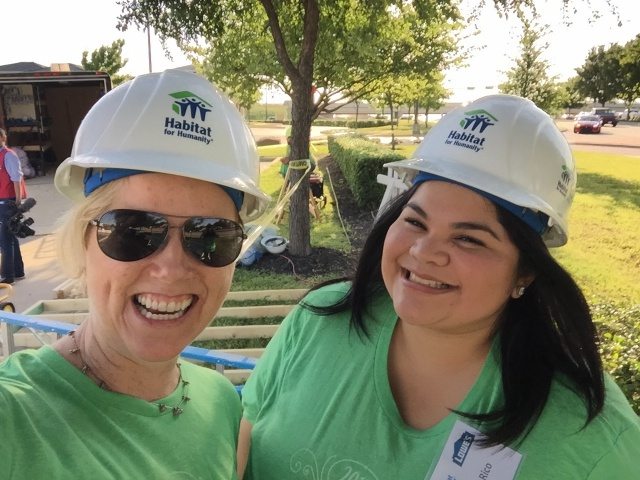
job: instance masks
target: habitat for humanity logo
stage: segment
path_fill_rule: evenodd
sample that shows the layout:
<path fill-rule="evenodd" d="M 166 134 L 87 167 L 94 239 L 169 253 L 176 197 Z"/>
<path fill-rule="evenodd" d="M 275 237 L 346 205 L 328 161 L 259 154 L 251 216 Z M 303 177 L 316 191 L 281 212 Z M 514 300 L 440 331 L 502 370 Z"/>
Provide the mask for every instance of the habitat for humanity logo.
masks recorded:
<path fill-rule="evenodd" d="M 460 131 L 455 129 L 450 131 L 445 143 L 470 149 L 477 152 L 483 149 L 484 144 L 486 137 L 482 135 L 487 128 L 494 125 L 498 120 L 486 110 L 481 109 L 465 112 L 465 116 L 459 123 L 460 127 L 465 131 Z"/>
<path fill-rule="evenodd" d="M 200 97 L 188 91 L 181 91 L 169 94 L 174 100 L 171 106 L 173 112 L 181 117 L 169 116 L 165 117 L 165 123 L 164 134 L 178 136 L 202 142 L 208 145 L 212 140 L 212 131 L 211 127 L 202 124 L 206 119 L 207 114 L 212 111 L 212 105 L 204 100 Z"/>
<path fill-rule="evenodd" d="M 475 435 L 466 431 L 462 433 L 459 439 L 454 442 L 454 448 L 453 455 L 452 459 L 455 464 L 462 466 L 471 448 L 473 442 L 475 438 Z"/>
<path fill-rule="evenodd" d="M 570 172 L 566 165 L 562 165 L 560 177 L 557 182 L 556 188 L 562 195 L 566 197 L 568 193 L 568 187 L 570 183 L 572 177 Z"/>

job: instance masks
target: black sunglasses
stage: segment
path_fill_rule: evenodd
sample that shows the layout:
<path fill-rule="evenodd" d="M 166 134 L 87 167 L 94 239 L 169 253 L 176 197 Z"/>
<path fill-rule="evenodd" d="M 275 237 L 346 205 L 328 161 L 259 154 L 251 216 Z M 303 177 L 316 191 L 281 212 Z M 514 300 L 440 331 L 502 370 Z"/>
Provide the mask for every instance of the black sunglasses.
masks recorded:
<path fill-rule="evenodd" d="M 113 259 L 125 262 L 137 261 L 149 256 L 161 248 L 166 242 L 170 228 L 182 228 L 182 246 L 194 257 L 206 265 L 212 267 L 222 267 L 233 263 L 239 256 L 243 241 L 247 238 L 241 225 L 231 220 L 211 217 L 192 217 L 170 216 L 187 219 L 181 227 L 170 226 L 167 218 L 159 213 L 128 209 L 117 209 L 106 212 L 89 223 L 96 227 L 98 245 L 104 254 Z"/>

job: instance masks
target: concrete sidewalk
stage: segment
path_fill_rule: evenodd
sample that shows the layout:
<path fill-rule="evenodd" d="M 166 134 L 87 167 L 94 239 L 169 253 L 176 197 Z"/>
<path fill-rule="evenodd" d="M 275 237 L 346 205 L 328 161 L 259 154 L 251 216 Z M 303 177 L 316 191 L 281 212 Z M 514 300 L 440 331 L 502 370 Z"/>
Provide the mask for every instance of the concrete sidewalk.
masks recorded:
<path fill-rule="evenodd" d="M 70 201 L 57 192 L 53 184 L 53 173 L 47 175 L 26 180 L 28 196 L 34 198 L 37 203 L 25 216 L 33 218 L 34 222 L 30 227 L 37 231 L 35 235 L 20 240 L 22 254 L 25 267 L 26 278 L 14 283 L 8 300 L 14 304 L 17 312 L 23 312 L 39 301 L 54 298 L 54 288 L 66 280 L 57 261 L 53 233 L 56 227 L 56 223 L 65 211 L 69 209 L 71 205 Z"/>

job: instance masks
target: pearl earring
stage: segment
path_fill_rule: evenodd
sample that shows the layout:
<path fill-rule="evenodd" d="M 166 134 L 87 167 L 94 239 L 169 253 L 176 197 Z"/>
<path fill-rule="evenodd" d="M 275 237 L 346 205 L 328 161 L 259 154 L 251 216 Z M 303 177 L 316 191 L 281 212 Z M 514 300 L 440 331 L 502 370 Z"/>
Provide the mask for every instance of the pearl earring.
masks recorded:
<path fill-rule="evenodd" d="M 516 288 L 513 294 L 513 298 L 517 299 L 518 298 L 522 297 L 525 291 L 525 287 L 523 286 L 521 286 Z"/>

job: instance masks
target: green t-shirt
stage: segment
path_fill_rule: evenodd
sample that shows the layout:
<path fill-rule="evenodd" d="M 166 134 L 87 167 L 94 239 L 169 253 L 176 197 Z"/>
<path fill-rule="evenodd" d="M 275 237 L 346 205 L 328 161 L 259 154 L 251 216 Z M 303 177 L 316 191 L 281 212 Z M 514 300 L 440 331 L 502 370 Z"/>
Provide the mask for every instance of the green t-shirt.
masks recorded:
<path fill-rule="evenodd" d="M 6 359 L 0 366 L 0 479 L 89 479 L 93 480 L 110 479 L 162 479 L 183 480 L 206 479 L 221 480 L 236 479 L 236 441 L 241 413 L 239 396 L 228 380 L 212 370 L 182 361 L 183 378 L 189 382 L 188 393 L 190 399 L 180 416 L 174 417 L 170 411 L 161 415 L 156 405 L 136 398 L 103 390 L 51 348 L 46 346 L 36 350 L 18 352 Z M 178 404 L 183 391 L 180 387 L 162 401 L 170 405 Z"/>
<path fill-rule="evenodd" d="M 388 295 L 382 295 L 369 309 L 369 338 L 363 338 L 349 326 L 347 313 L 322 318 L 298 307 L 284 321 L 243 390 L 244 417 L 252 424 L 252 445 L 246 479 L 386 480 L 390 479 L 423 480 L 431 478 L 457 420 L 475 426 L 467 419 L 452 413 L 430 429 L 418 430 L 407 426 L 402 420 L 390 389 L 387 371 L 387 359 L 390 341 L 397 318 Z M 515 479 L 640 479 L 640 423 L 619 388 L 607 377 L 607 399 L 603 412 L 584 429 L 584 408 L 581 400 L 558 380 L 553 383 L 549 400 L 540 419 L 524 442 L 514 449 L 522 455 Z M 487 412 L 503 402 L 497 343 L 496 341 L 473 387 L 457 409 L 470 412 Z M 343 283 L 312 292 L 308 299 L 311 304 L 330 303 L 343 296 L 346 288 Z M 457 480 L 472 478 L 498 479 L 490 475 L 467 477 L 458 476 Z"/>

